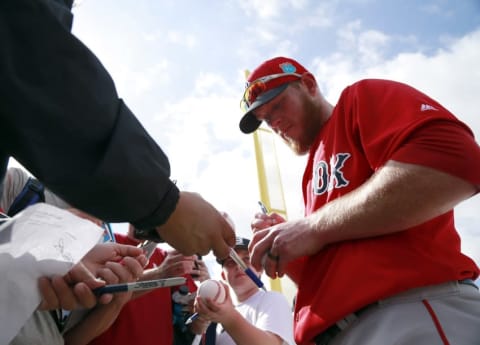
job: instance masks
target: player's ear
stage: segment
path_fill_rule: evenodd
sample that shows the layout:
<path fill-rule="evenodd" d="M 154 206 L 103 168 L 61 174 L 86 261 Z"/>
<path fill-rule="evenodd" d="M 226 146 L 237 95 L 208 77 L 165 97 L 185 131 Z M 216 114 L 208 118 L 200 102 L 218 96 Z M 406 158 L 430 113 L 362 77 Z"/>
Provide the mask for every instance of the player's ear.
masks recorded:
<path fill-rule="evenodd" d="M 224 271 L 222 269 L 221 276 L 224 281 L 226 281 L 226 279 Z"/>
<path fill-rule="evenodd" d="M 316 79 L 315 79 L 314 75 L 309 72 L 307 72 L 303 74 L 302 73 L 301 82 L 306 88 L 311 95 L 315 94 L 317 87 Z"/>

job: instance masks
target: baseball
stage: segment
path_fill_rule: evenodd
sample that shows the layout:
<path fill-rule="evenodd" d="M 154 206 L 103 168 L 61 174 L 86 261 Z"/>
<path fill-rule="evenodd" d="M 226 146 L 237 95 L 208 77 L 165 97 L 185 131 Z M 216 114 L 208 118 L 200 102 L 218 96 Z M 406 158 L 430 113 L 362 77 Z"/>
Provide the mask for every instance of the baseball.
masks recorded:
<path fill-rule="evenodd" d="M 197 295 L 202 298 L 209 298 L 218 303 L 223 303 L 226 295 L 224 287 L 219 281 L 211 279 L 202 282 L 198 288 Z"/>

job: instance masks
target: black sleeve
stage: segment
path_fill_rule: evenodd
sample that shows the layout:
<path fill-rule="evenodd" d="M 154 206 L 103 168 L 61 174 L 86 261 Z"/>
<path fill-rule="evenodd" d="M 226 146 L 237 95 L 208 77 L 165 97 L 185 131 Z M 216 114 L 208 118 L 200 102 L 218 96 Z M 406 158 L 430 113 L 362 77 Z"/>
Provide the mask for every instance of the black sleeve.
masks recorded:
<path fill-rule="evenodd" d="M 118 97 L 111 77 L 91 51 L 70 32 L 71 14 L 68 8 L 60 6 L 51 0 L 1 0 L 0 5 L 0 96 L 0 115 L 2 130 L 0 137 L 0 154 L 14 157 L 50 189 L 71 204 L 106 221 L 113 222 L 130 222 L 141 228 L 163 224 L 175 208 L 180 192 L 169 179 L 170 168 L 167 156 L 149 135 L 125 104 Z"/>

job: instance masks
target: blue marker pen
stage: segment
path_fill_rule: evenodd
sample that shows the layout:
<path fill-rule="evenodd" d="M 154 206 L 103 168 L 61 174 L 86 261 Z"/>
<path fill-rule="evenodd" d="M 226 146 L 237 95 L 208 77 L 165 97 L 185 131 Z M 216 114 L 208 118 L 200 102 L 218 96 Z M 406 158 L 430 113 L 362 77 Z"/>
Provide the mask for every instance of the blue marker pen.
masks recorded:
<path fill-rule="evenodd" d="M 193 314 L 185 321 L 185 325 L 189 325 L 191 323 L 199 317 L 199 314 L 196 312 Z"/>
<path fill-rule="evenodd" d="M 229 255 L 244 271 L 246 275 L 250 277 L 250 278 L 257 286 L 265 291 L 267 291 L 263 283 L 258 277 L 243 261 L 238 255 L 233 248 L 230 248 L 230 252 Z"/>

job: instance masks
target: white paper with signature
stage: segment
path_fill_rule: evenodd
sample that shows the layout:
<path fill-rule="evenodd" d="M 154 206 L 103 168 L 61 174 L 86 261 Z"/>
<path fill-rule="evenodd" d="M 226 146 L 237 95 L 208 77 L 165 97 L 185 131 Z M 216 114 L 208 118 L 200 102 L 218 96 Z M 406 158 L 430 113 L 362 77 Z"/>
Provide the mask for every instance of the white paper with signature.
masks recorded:
<path fill-rule="evenodd" d="M 43 203 L 39 203 L 28 208 L 0 226 L 0 344 L 8 344 L 18 332 L 40 303 L 41 299 L 37 284 L 38 278 L 42 276 L 63 275 L 89 251 L 94 245 L 98 243 L 103 234 L 103 230 L 90 221 L 80 218 L 65 210 Z"/>

